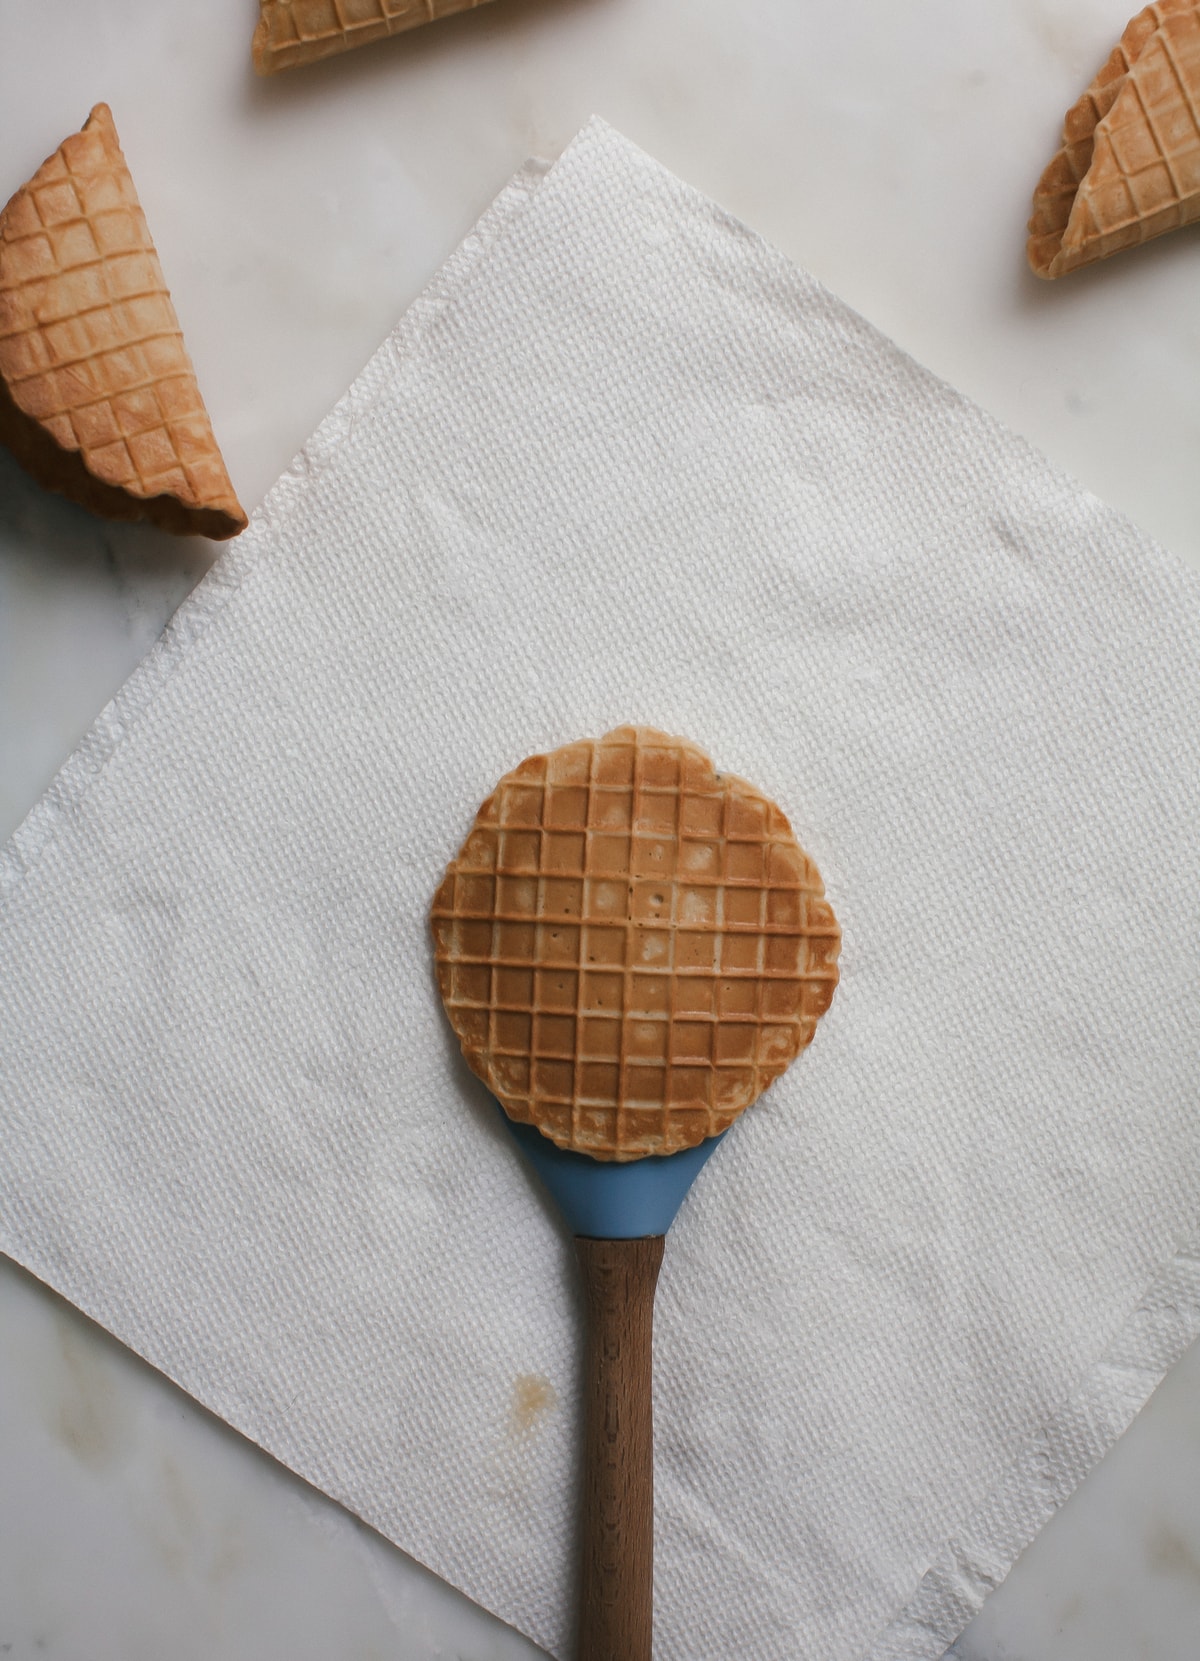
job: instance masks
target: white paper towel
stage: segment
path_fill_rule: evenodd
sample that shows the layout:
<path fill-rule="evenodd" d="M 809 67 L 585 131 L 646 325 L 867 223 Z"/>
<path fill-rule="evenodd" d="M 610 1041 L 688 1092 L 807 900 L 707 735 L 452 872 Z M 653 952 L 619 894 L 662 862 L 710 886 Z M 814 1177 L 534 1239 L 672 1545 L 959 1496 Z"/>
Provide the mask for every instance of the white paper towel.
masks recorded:
<path fill-rule="evenodd" d="M 657 1306 L 657 1654 L 666 1660 L 936 1656 L 1055 1503 L 1102 1451 L 1200 1324 L 1196 1263 L 1182 1245 L 1197 1223 L 1197 944 L 1200 939 L 1200 582 L 737 224 L 606 127 L 592 123 L 552 170 L 521 173 L 378 354 L 113 704 L 2 856 L 0 1244 L 221 1415 L 470 1594 L 561 1655 L 570 1645 L 579 1327 L 570 1246 L 459 1057 L 436 1000 L 425 914 L 439 874 L 495 780 L 526 753 L 631 720 L 686 733 L 781 802 L 822 871 L 844 929 L 843 984 L 810 1052 L 729 1135 L 672 1230 Z"/>

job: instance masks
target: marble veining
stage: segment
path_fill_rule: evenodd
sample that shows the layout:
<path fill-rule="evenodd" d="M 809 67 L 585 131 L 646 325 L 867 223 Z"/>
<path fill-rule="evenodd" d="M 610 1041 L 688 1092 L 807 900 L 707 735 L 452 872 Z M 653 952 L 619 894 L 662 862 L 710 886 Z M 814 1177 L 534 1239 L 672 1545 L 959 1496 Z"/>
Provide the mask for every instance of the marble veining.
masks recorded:
<path fill-rule="evenodd" d="M 104 98 L 111 103 L 232 476 L 247 507 L 256 502 L 502 183 L 529 153 L 552 155 L 597 111 L 804 264 L 900 342 L 1191 562 L 1200 565 L 1200 346 L 1194 299 L 1200 232 L 1192 230 L 1049 288 L 1025 272 L 1021 245 L 1030 189 L 1057 141 L 1062 116 L 1116 40 L 1127 11 L 1102 0 L 923 0 L 922 6 L 801 7 L 793 0 L 509 0 L 307 71 L 257 83 L 249 70 L 252 0 L 167 8 L 148 0 L 0 0 L 0 201 Z M 518 1661 L 541 1653 L 261 1454 L 18 1268 L 0 1261 L 0 1659 L 51 1661 L 307 1661 L 404 1656 L 412 1661 Z M 1195 1661 L 1200 1649 L 1200 1349 L 1181 1361 L 1124 1439 L 1033 1546 L 951 1653 L 964 1661 Z M 12 831 L 217 553 L 142 527 L 108 527 L 32 486 L 0 451 L 0 836 Z M 558 1407 L 551 1384 L 534 1375 L 516 1379 L 499 1470 Z"/>

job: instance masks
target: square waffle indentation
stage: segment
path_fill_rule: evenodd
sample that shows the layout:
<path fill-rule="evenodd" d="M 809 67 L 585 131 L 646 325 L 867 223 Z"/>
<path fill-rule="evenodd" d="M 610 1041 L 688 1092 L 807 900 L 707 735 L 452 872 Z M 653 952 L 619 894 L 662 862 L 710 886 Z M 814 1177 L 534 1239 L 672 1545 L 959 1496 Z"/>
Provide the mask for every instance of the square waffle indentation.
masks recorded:
<path fill-rule="evenodd" d="M 547 919 L 570 918 L 579 919 L 581 914 L 582 882 L 569 878 L 542 877 L 542 888 L 544 904 L 542 916 Z"/>
<path fill-rule="evenodd" d="M 764 1019 L 786 1020 L 794 1015 L 798 1000 L 798 994 L 801 984 L 791 979 L 781 979 L 763 983 L 761 987 L 761 1014 Z"/>
<path fill-rule="evenodd" d="M 644 1103 L 626 1104 L 621 1116 L 627 1136 L 640 1142 L 652 1141 L 661 1128 L 664 1103 L 654 1100 L 650 1100 Z"/>
<path fill-rule="evenodd" d="M 574 966 L 578 964 L 580 959 L 581 929 L 570 923 L 552 922 L 537 925 L 537 958 L 540 963 L 556 965 L 563 964 Z"/>
<path fill-rule="evenodd" d="M 719 1065 L 750 1064 L 755 1060 L 758 1028 L 753 1024 L 722 1023 L 717 1024 L 713 1030 L 713 1062 Z"/>
<path fill-rule="evenodd" d="M 589 782 L 593 746 L 589 743 L 579 743 L 566 746 L 547 756 L 546 769 L 547 784 L 556 788 L 564 786 L 586 787 Z"/>
<path fill-rule="evenodd" d="M 641 1063 L 653 1063 L 664 1062 L 668 1059 L 670 1024 L 667 1020 L 628 1020 L 627 1024 L 627 1059 Z"/>
<path fill-rule="evenodd" d="M 714 885 L 684 884 L 679 886 L 676 904 L 676 921 L 680 926 L 713 930 L 719 926 L 721 909 L 721 889 Z"/>
<path fill-rule="evenodd" d="M 766 880 L 766 862 L 764 845 L 756 842 L 728 842 L 725 849 L 725 878 L 727 882 L 734 883 L 762 885 Z"/>
<path fill-rule="evenodd" d="M 497 877 L 496 903 L 498 916 L 511 919 L 533 918 L 537 913 L 538 881 L 536 877 L 502 874 Z"/>
<path fill-rule="evenodd" d="M 804 895 L 798 890 L 772 889 L 767 892 L 765 909 L 766 915 L 765 920 L 767 927 L 782 928 L 797 928 L 802 925 L 804 906 Z"/>
<path fill-rule="evenodd" d="M 490 919 L 494 909 L 495 893 L 494 879 L 489 876 L 466 873 L 459 873 L 454 880 L 454 906 L 460 913 Z"/>
<path fill-rule="evenodd" d="M 710 1101 L 713 1074 L 710 1068 L 681 1065 L 672 1065 L 669 1071 L 666 1100 L 673 1106 L 690 1105 L 707 1107 Z"/>
<path fill-rule="evenodd" d="M 629 834 L 632 825 L 633 811 L 633 791 L 621 788 L 606 788 L 598 787 L 592 790 L 589 824 L 593 830 L 604 830 L 617 831 Z"/>
<path fill-rule="evenodd" d="M 598 1013 L 611 1014 L 620 1014 L 624 1006 L 624 978 L 623 974 L 607 973 L 587 970 L 582 973 L 580 1007 L 583 1013 L 590 1015 Z"/>
<path fill-rule="evenodd" d="M 530 1054 L 532 1046 L 533 1019 L 528 1013 L 496 1009 L 491 1012 L 491 1041 L 497 1053 L 524 1055 Z"/>
<path fill-rule="evenodd" d="M 718 793 L 701 795 L 687 794 L 681 798 L 679 823 L 681 834 L 685 836 L 714 839 L 723 835 L 724 796 Z"/>
<path fill-rule="evenodd" d="M 759 1030 L 757 1056 L 760 1065 L 773 1068 L 782 1068 L 790 1062 L 795 1048 L 795 1026 L 764 1024 Z"/>
<path fill-rule="evenodd" d="M 668 977 L 650 973 L 634 973 L 630 979 L 627 1015 L 634 1018 L 669 1014 L 671 1005 L 671 982 Z"/>
<path fill-rule="evenodd" d="M 99 258 L 100 252 L 91 226 L 86 220 L 80 219 L 57 228 L 52 236 L 58 263 L 64 268 L 89 263 Z"/>
<path fill-rule="evenodd" d="M 575 1075 L 573 1062 L 549 1059 L 538 1056 L 533 1060 L 532 1075 L 534 1091 L 550 1100 L 571 1101 L 574 1093 Z"/>
<path fill-rule="evenodd" d="M 515 1097 L 525 1097 L 529 1096 L 531 1077 L 531 1063 L 527 1056 L 517 1056 L 501 1055 L 494 1058 L 492 1066 L 494 1075 L 498 1088 Z"/>
<path fill-rule="evenodd" d="M 517 830 L 507 829 L 501 833 L 499 840 L 498 870 L 505 873 L 536 872 L 540 870 L 542 837 L 540 832 L 535 830 Z"/>
<path fill-rule="evenodd" d="M 534 986 L 534 973 L 532 968 L 519 968 L 507 966 L 497 966 L 491 971 L 493 997 L 497 1007 L 527 1011 L 533 1006 Z"/>
<path fill-rule="evenodd" d="M 540 967 L 535 970 L 535 1005 L 538 1010 L 561 1011 L 575 1011 L 579 993 L 579 976 L 573 969 L 553 967 L 546 968 Z"/>
<path fill-rule="evenodd" d="M 709 1062 L 712 1058 L 714 1023 L 706 1021 L 690 1021 L 678 1019 L 670 1026 L 670 1049 L 672 1062 Z"/>
<path fill-rule="evenodd" d="M 634 780 L 635 752 L 633 743 L 625 744 L 605 744 L 597 746 L 593 765 L 594 781 L 597 786 L 630 786 Z"/>
<path fill-rule="evenodd" d="M 615 834 L 594 832 L 590 835 L 587 856 L 587 868 L 590 876 L 628 876 L 631 868 L 631 837 L 627 834 Z"/>
<path fill-rule="evenodd" d="M 708 977 L 681 975 L 675 983 L 675 1010 L 677 1015 L 702 1015 L 711 1016 L 716 1013 L 716 1002 L 715 981 Z"/>
<path fill-rule="evenodd" d="M 589 919 L 625 920 L 629 907 L 629 886 L 626 879 L 588 878 L 585 883 L 585 895 L 586 915 Z"/>
<path fill-rule="evenodd" d="M 723 894 L 723 912 L 725 926 L 759 929 L 765 923 L 766 906 L 764 900 L 764 890 L 756 888 L 729 888 Z"/>
<path fill-rule="evenodd" d="M 499 822 L 505 826 L 519 826 L 540 828 L 542 821 L 543 790 L 540 786 L 517 784 L 511 784 L 504 789 L 499 799 Z"/>
<path fill-rule="evenodd" d="M 731 839 L 749 841 L 757 846 L 766 839 L 768 816 L 767 802 L 760 798 L 731 794 L 727 799 L 725 826 L 726 835 Z"/>
<path fill-rule="evenodd" d="M 669 883 L 675 875 L 675 846 L 672 838 L 646 835 L 640 831 L 633 836 L 631 852 L 631 873 L 637 877 L 650 878 Z"/>
<path fill-rule="evenodd" d="M 627 1063 L 624 1069 L 625 1100 L 631 1107 L 640 1104 L 659 1105 L 666 1100 L 666 1087 L 667 1070 L 665 1066 L 634 1064 Z"/>
<path fill-rule="evenodd" d="M 722 1066 L 716 1068 L 711 1075 L 711 1096 L 713 1106 L 719 1108 L 732 1107 L 753 1095 L 756 1084 L 754 1067 L 739 1068 Z"/>
<path fill-rule="evenodd" d="M 546 832 L 543 837 L 542 866 L 547 873 L 581 875 L 585 869 L 586 837 L 582 833 Z"/>
<path fill-rule="evenodd" d="M 675 831 L 678 811 L 678 794 L 673 791 L 644 790 L 640 794 L 637 830 L 641 834 L 659 832 L 673 837 Z"/>
<path fill-rule="evenodd" d="M 74 183 L 70 178 L 65 177 L 39 188 L 34 192 L 38 213 L 42 224 L 48 228 L 81 218 L 82 208 Z"/>
<path fill-rule="evenodd" d="M 765 943 L 765 970 L 770 975 L 794 976 L 800 974 L 804 961 L 804 942 L 802 938 L 794 935 L 767 936 Z"/>
<path fill-rule="evenodd" d="M 624 928 L 599 926 L 589 923 L 583 931 L 582 950 L 582 962 L 588 966 L 623 966 L 625 959 L 627 933 Z"/>
<path fill-rule="evenodd" d="M 454 950 L 459 959 L 487 961 L 491 957 L 493 925 L 490 921 L 459 918 L 454 926 Z"/>
<path fill-rule="evenodd" d="M 680 842 L 675 869 L 679 877 L 686 880 L 706 879 L 713 882 L 719 881 L 721 874 L 720 844 L 713 841 L 685 839 Z"/>
<path fill-rule="evenodd" d="M 675 947 L 675 968 L 681 972 L 705 970 L 714 971 L 717 967 L 717 950 L 722 936 L 706 931 L 689 931 L 681 930 L 676 934 Z"/>
<path fill-rule="evenodd" d="M 544 824 L 547 829 L 581 830 L 586 828 L 587 824 L 589 792 L 584 788 L 560 788 L 548 793 L 543 810 Z"/>
<path fill-rule="evenodd" d="M 537 927 L 533 922 L 500 920 L 495 923 L 493 939 L 495 958 L 498 962 L 519 964 L 533 961 L 537 954 Z"/>
<path fill-rule="evenodd" d="M 722 978 L 717 983 L 717 1007 L 722 1018 L 733 1016 L 753 1018 L 757 1012 L 759 985 L 756 981 Z"/>
<path fill-rule="evenodd" d="M 580 1135 L 600 1145 L 611 1145 L 617 1140 L 618 1126 L 618 1113 L 614 1106 L 594 1105 L 585 1101 L 576 1108 L 576 1124 Z M 606 1102 L 612 1099 L 606 1091 L 601 1099 Z"/>
<path fill-rule="evenodd" d="M 594 1102 L 615 1103 L 620 1093 L 620 1067 L 616 1062 L 584 1061 L 579 1066 L 578 1079 L 581 1100 Z"/>
<path fill-rule="evenodd" d="M 461 1043 L 466 1048 L 484 1049 L 489 1043 L 491 1036 L 491 1025 L 487 1007 L 471 1008 L 461 1007 L 458 1012 L 457 1023 Z"/>
<path fill-rule="evenodd" d="M 763 943 L 762 937 L 757 934 L 735 935 L 727 934 L 720 937 L 720 966 L 722 973 L 736 973 L 757 974 L 759 970 L 759 961 Z"/>
<path fill-rule="evenodd" d="M 670 881 L 653 877 L 634 879 L 629 894 L 629 907 L 632 918 L 638 921 L 651 924 L 668 922 L 671 916 L 672 888 Z"/>
<path fill-rule="evenodd" d="M 585 1016 L 580 1020 L 580 1054 L 583 1059 L 606 1062 L 618 1060 L 622 1052 L 624 1031 L 621 1019 L 610 1016 Z"/>
<path fill-rule="evenodd" d="M 640 746 L 641 774 L 642 780 L 653 780 L 653 788 L 677 793 L 680 785 L 680 759 L 678 746 L 659 746 L 648 744 Z"/>
<path fill-rule="evenodd" d="M 671 933 L 667 930 L 644 927 L 632 931 L 632 943 L 631 966 L 662 970 L 668 970 L 671 965 Z"/>

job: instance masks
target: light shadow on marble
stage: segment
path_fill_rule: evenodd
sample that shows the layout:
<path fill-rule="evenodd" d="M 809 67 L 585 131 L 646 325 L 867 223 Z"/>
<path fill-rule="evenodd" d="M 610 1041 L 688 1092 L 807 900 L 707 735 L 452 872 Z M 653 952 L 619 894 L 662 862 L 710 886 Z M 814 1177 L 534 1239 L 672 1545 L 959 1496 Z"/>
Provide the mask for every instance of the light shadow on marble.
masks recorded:
<path fill-rule="evenodd" d="M 143 1362 L 9 1260 L 0 1257 L 0 1468 L 4 1474 L 4 1502 L 0 1507 L 0 1654 L 49 1661 L 257 1661 L 286 1654 L 290 1661 L 405 1657 L 405 1661 L 535 1661 L 543 1652 L 481 1610 L 214 1418 Z"/>
<path fill-rule="evenodd" d="M 106 703 L 153 644 L 172 613 L 210 567 L 218 552 L 216 545 L 199 538 L 178 538 L 143 524 L 111 524 L 36 485 L 0 447 L 0 758 L 0 840 L 12 832 Z"/>
<path fill-rule="evenodd" d="M 1200 1343 L 1175 1366 L 1127 1432 L 1039 1536 L 950 1653 L 954 1661 L 1134 1661 L 1195 1661 L 1200 1652 Z"/>

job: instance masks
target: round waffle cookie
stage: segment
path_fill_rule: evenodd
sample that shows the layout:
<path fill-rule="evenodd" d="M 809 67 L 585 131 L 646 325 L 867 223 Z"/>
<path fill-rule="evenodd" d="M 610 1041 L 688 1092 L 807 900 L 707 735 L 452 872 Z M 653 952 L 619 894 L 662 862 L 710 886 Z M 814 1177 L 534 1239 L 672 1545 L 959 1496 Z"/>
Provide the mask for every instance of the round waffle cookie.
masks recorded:
<path fill-rule="evenodd" d="M 531 1124 L 560 1146 L 612 1162 L 670 1154 L 724 1131 L 809 1043 L 836 987 L 840 932 L 815 867 L 796 842 L 784 813 L 747 782 L 717 773 L 695 745 L 648 728 L 621 727 L 598 741 L 584 740 L 527 760 L 504 778 L 478 811 L 473 829 L 438 889 L 431 916 L 439 988 L 467 1061 L 515 1121 Z"/>

